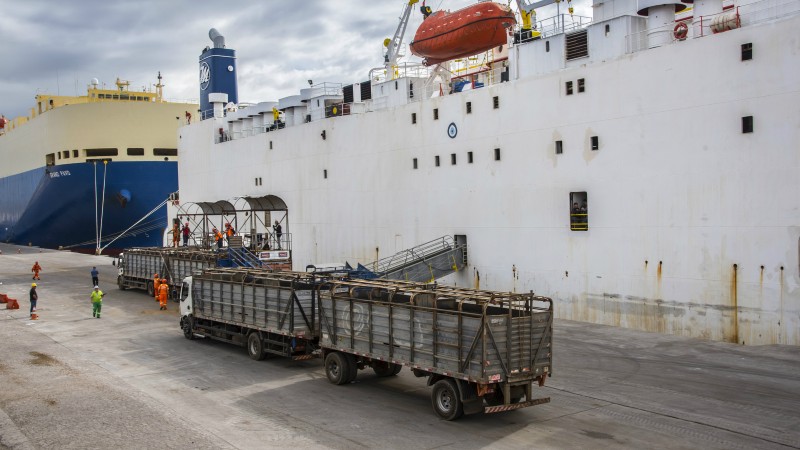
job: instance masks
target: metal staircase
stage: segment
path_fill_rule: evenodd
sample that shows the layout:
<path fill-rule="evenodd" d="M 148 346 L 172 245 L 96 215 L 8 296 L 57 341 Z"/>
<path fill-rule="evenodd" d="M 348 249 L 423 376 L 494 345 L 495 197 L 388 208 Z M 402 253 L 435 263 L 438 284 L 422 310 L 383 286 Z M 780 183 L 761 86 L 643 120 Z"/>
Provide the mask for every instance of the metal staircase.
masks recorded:
<path fill-rule="evenodd" d="M 350 273 L 355 277 L 367 279 L 379 278 L 421 282 L 430 282 L 456 272 L 466 267 L 467 263 L 467 250 L 466 241 L 458 242 L 451 236 L 445 236 L 422 244 L 366 265 L 358 264 L 357 268 Z"/>
<path fill-rule="evenodd" d="M 219 266 L 226 267 L 238 267 L 269 268 L 269 266 L 261 261 L 254 253 L 243 247 L 228 247 L 220 256 L 218 263 Z"/>

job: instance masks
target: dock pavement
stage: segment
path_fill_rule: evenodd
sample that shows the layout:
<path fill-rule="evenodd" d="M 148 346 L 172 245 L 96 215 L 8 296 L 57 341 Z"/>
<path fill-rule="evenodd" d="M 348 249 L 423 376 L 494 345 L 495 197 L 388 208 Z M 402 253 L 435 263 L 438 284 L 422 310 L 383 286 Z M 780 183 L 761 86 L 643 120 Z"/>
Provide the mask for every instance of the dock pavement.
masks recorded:
<path fill-rule="evenodd" d="M 759 449 L 800 448 L 800 348 L 777 345 L 750 347 L 560 320 L 554 326 L 554 367 L 545 387 L 533 389 L 536 397 L 551 397 L 551 403 L 506 413 L 468 416 L 453 422 L 440 421 L 431 410 L 429 388 L 405 368 L 397 377 L 379 378 L 366 369 L 352 385 L 334 386 L 326 380 L 321 361 L 251 360 L 242 348 L 208 340 L 187 341 L 179 330 L 177 304 L 170 302 L 168 311 L 159 311 L 158 302 L 139 291 L 117 289 L 113 258 L 0 244 L 0 292 L 18 300 L 21 309 L 8 310 L 0 303 L 0 449 L 281 448 L 514 448 Z M 91 266 L 100 270 L 100 287 L 106 293 L 101 320 L 91 317 Z M 30 320 L 28 298 L 34 261 L 40 262 L 38 320 Z"/>

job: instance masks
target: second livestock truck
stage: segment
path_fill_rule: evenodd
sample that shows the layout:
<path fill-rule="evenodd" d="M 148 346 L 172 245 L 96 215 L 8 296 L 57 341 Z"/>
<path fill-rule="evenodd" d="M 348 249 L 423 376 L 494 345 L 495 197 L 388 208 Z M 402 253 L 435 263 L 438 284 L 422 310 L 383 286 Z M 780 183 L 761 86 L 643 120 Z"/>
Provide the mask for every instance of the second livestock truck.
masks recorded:
<path fill-rule="evenodd" d="M 395 376 L 405 365 L 418 377 L 425 377 L 432 388 L 431 399 L 434 412 L 443 419 L 454 420 L 465 414 L 488 413 L 517 409 L 549 402 L 549 398 L 534 398 L 534 384 L 541 386 L 552 373 L 552 342 L 553 304 L 551 299 L 535 295 L 467 289 L 389 280 L 340 280 L 335 277 L 293 272 L 275 273 L 263 270 L 227 269 L 209 269 L 184 280 L 180 294 L 181 327 L 186 338 L 207 337 L 244 346 L 252 359 L 260 360 L 269 355 L 280 355 L 298 359 L 322 356 L 328 381 L 337 385 L 348 384 L 356 378 L 358 370 L 370 367 L 379 376 Z"/>

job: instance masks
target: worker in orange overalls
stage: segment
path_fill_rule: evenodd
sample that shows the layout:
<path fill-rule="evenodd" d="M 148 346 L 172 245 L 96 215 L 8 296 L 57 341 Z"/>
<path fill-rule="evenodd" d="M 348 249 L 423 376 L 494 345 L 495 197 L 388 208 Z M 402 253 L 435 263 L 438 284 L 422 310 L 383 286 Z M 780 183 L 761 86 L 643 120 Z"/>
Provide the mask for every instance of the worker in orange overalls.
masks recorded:
<path fill-rule="evenodd" d="M 213 228 L 214 239 L 217 245 L 217 248 L 220 249 L 223 247 L 223 235 L 218 231 L 216 227 Z"/>
<path fill-rule="evenodd" d="M 172 235 L 173 247 L 178 247 L 179 240 L 180 234 L 180 228 L 178 223 L 177 222 L 173 224 L 172 232 L 171 230 Z"/>
<path fill-rule="evenodd" d="M 169 287 L 166 279 L 161 279 L 161 283 L 160 283 L 157 297 L 160 305 L 160 310 L 167 310 L 167 302 Z"/>
<path fill-rule="evenodd" d="M 158 273 L 156 273 L 153 280 L 154 296 L 155 300 L 158 300 L 159 290 L 161 279 Z"/>
<path fill-rule="evenodd" d="M 42 269 L 43 268 L 39 265 L 38 261 L 36 261 L 31 270 L 34 274 L 32 278 L 34 280 L 40 280 L 39 273 Z"/>
<path fill-rule="evenodd" d="M 235 234 L 235 231 L 230 224 L 231 223 L 226 223 L 225 228 L 225 236 L 227 241 L 229 242 L 230 238 Z"/>

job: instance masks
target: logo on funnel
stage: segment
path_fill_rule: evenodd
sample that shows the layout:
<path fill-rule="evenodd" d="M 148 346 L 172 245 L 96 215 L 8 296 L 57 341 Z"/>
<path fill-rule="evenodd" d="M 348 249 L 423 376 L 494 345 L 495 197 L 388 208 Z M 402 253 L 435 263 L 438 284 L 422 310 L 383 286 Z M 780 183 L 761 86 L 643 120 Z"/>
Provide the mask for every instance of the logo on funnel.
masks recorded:
<path fill-rule="evenodd" d="M 200 66 L 199 79 L 201 90 L 206 90 L 210 82 L 211 75 L 209 66 L 206 62 L 202 62 Z"/>

